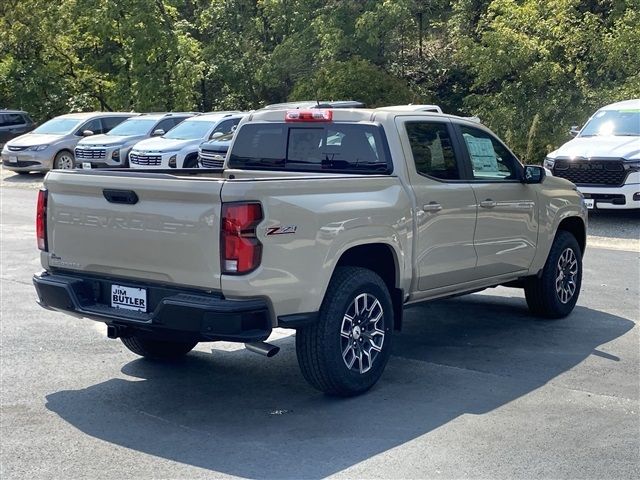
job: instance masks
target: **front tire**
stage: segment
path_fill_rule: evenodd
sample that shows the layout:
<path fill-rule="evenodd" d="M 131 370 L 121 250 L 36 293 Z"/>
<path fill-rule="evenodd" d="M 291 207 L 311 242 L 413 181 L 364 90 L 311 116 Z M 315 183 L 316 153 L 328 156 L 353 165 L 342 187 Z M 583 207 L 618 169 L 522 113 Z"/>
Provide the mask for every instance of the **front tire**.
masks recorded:
<path fill-rule="evenodd" d="M 198 154 L 196 153 L 191 153 L 186 156 L 184 161 L 183 164 L 183 168 L 197 168 L 199 167 L 198 162 Z"/>
<path fill-rule="evenodd" d="M 182 357 L 188 353 L 196 346 L 198 342 L 180 342 L 155 340 L 133 335 L 128 337 L 121 337 L 122 343 L 132 352 L 143 357 L 154 360 L 174 360 Z"/>
<path fill-rule="evenodd" d="M 541 317 L 553 319 L 563 318 L 570 314 L 574 308 L 578 299 L 581 287 L 582 273 L 582 255 L 580 247 L 576 239 L 571 233 L 564 231 L 558 231 L 551 248 L 541 276 L 529 279 L 525 287 L 525 295 L 528 307 L 532 313 Z"/>
<path fill-rule="evenodd" d="M 68 151 L 61 151 L 55 156 L 53 164 L 53 169 L 59 169 L 66 170 L 75 168 L 75 161 L 72 153 Z"/>
<path fill-rule="evenodd" d="M 353 267 L 339 267 L 331 280 L 316 323 L 310 326 L 299 328 L 296 334 L 296 353 L 303 376 L 315 388 L 328 394 L 347 397 L 360 394 L 368 390 L 379 380 L 388 361 L 391 350 L 391 338 L 394 316 L 392 302 L 387 286 L 377 274 L 365 268 Z"/>

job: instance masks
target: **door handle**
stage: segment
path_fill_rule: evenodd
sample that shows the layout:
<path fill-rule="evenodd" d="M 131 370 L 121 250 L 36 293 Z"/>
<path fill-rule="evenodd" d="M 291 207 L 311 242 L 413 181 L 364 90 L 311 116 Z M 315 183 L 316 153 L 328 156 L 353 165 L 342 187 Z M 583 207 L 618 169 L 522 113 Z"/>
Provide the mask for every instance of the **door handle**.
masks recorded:
<path fill-rule="evenodd" d="M 487 200 L 483 201 L 480 203 L 480 207 L 485 208 L 493 208 L 497 205 L 496 201 L 494 201 L 491 199 L 485 199 Z"/>
<path fill-rule="evenodd" d="M 442 206 L 439 203 L 435 202 L 430 202 L 429 204 L 425 204 L 422 208 L 424 212 L 436 212 L 442 210 Z"/>

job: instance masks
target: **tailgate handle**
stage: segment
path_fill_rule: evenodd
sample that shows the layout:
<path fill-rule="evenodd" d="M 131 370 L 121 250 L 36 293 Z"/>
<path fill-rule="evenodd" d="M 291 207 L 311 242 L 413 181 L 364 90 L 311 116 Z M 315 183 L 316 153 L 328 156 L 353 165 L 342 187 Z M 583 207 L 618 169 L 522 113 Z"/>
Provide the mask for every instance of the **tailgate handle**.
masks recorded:
<path fill-rule="evenodd" d="M 128 204 L 132 205 L 137 203 L 139 199 L 137 195 L 134 191 L 127 190 L 104 189 L 103 194 L 106 200 L 111 203 Z"/>

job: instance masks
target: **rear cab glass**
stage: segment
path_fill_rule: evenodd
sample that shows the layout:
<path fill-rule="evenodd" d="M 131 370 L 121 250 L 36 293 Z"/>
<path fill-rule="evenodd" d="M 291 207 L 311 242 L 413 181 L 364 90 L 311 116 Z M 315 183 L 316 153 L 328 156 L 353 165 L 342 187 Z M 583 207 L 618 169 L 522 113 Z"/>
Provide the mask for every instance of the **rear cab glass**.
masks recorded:
<path fill-rule="evenodd" d="M 229 157 L 228 167 L 241 169 L 291 171 L 304 171 L 326 173 L 389 174 L 393 169 L 383 128 L 379 124 L 338 122 L 324 123 L 296 123 L 256 122 L 243 124 L 238 132 Z"/>

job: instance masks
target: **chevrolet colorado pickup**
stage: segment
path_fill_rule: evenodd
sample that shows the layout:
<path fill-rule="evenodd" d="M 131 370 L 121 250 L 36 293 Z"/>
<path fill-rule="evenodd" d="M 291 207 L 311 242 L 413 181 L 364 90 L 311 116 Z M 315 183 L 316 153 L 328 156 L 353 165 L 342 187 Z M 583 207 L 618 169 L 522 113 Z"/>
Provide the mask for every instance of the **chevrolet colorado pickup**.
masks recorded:
<path fill-rule="evenodd" d="M 296 352 L 303 375 L 316 389 L 343 397 L 364 392 L 378 381 L 390 355 L 393 330 L 401 328 L 403 307 L 428 300 L 473 292 L 500 285 L 523 288 L 532 314 L 556 319 L 570 314 L 580 293 L 587 213 L 582 196 L 570 181 L 546 175 L 542 166 L 524 166 L 489 129 L 465 119 L 436 113 L 383 110 L 299 110 L 261 110 L 247 115 L 240 124 L 222 169 L 182 169 L 126 172 L 98 170 L 50 171 L 39 194 L 36 227 L 44 272 L 33 277 L 41 306 L 107 323 L 109 338 L 119 338 L 134 353 L 153 359 L 171 359 L 188 353 L 198 342 L 225 341 L 244 342 L 249 349 L 271 356 L 278 348 L 265 342 L 275 327 L 296 328 Z"/>

